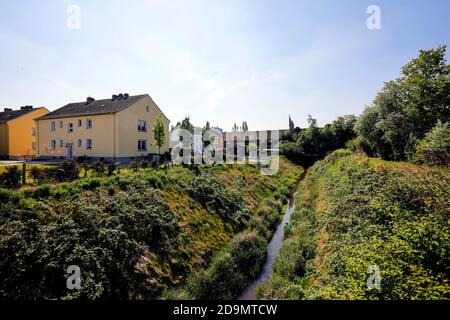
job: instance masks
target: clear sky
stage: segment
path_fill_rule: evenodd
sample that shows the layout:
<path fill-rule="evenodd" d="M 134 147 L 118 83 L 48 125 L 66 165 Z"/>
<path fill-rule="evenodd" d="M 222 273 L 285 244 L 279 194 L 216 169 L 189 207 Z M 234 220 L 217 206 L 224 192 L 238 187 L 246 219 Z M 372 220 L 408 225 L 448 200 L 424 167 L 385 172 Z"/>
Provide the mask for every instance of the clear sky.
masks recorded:
<path fill-rule="evenodd" d="M 428 49 L 450 42 L 450 0 L 415 1 L 411 0 L 201 0 L 98 1 L 86 0 L 57 1 L 53 0 L 0 0 L 0 108 L 26 105 L 45 106 L 52 110 L 71 102 L 83 101 L 86 97 L 105 98 L 120 92 L 134 94 L 149 93 L 174 124 L 188 114 L 196 125 L 203 125 L 206 120 L 229 131 L 234 122 L 248 121 L 249 129 L 287 128 L 290 113 L 296 125 L 305 126 L 308 113 L 318 119 L 321 126 L 339 115 L 358 114 L 371 102 L 383 83 L 398 76 L 402 66 L 422 49 Z M 381 12 L 381 30 L 369 30 L 366 25 L 368 5 L 379 5 Z M 73 16 L 66 11 L 71 4 L 80 7 L 80 29 L 69 29 L 66 21 Z"/>

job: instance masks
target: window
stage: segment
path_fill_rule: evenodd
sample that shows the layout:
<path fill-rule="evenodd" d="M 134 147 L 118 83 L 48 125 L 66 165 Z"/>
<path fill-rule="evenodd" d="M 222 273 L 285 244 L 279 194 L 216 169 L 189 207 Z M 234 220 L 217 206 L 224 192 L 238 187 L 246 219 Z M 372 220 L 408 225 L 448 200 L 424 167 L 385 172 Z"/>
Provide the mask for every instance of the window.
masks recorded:
<path fill-rule="evenodd" d="M 86 127 L 87 129 L 91 129 L 92 127 L 92 120 L 91 119 L 87 119 L 86 122 Z"/>
<path fill-rule="evenodd" d="M 68 133 L 72 133 L 74 129 L 73 124 L 74 123 L 68 123 Z"/>
<path fill-rule="evenodd" d="M 64 122 L 62 121 L 59 122 L 59 127 L 62 128 L 64 127 Z"/>
<path fill-rule="evenodd" d="M 36 147 L 36 142 L 33 141 L 32 144 L 32 149 L 34 152 L 37 148 Z"/>
<path fill-rule="evenodd" d="M 150 112 L 150 107 L 148 105 L 146 108 L 147 113 L 148 112 Z"/>
<path fill-rule="evenodd" d="M 93 146 L 92 139 L 86 139 L 86 149 L 88 150 L 92 150 Z"/>
<path fill-rule="evenodd" d="M 53 150 L 56 149 L 56 140 L 51 140 L 51 147 Z"/>
<path fill-rule="evenodd" d="M 147 151 L 147 140 L 138 140 L 138 151 Z"/>
<path fill-rule="evenodd" d="M 78 148 L 82 148 L 82 140 L 80 139 L 78 139 Z"/>
<path fill-rule="evenodd" d="M 64 142 L 61 138 L 60 143 L 60 148 L 63 148 L 64 146 Z"/>
<path fill-rule="evenodd" d="M 82 127 L 82 121 L 80 118 L 78 121 L 78 127 Z"/>
<path fill-rule="evenodd" d="M 32 127 L 32 136 L 36 136 L 36 127 Z"/>
<path fill-rule="evenodd" d="M 52 132 L 56 131 L 56 122 L 52 121 L 54 122 L 51 122 L 51 130 Z"/>
<path fill-rule="evenodd" d="M 138 123 L 138 131 L 141 132 L 147 132 L 147 121 L 143 120 L 139 120 Z"/>

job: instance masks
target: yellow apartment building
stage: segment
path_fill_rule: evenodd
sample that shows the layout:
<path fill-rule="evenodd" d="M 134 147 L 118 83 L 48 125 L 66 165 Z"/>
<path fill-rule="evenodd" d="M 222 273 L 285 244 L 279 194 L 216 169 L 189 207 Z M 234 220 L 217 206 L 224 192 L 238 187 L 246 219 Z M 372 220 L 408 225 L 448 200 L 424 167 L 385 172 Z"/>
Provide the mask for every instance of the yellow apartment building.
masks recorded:
<path fill-rule="evenodd" d="M 31 106 L 20 107 L 20 110 L 14 110 L 7 108 L 5 108 L 4 112 L 0 112 L 0 159 L 22 159 L 26 157 L 33 157 L 37 155 L 37 132 L 35 118 L 43 116 L 49 112 L 46 108 L 34 108 Z"/>
<path fill-rule="evenodd" d="M 109 99 L 97 100 L 89 97 L 86 101 L 69 104 L 37 119 L 38 153 L 41 159 L 77 159 L 81 157 L 91 160 L 113 160 L 126 162 L 138 157 L 158 155 L 158 147 L 153 136 L 153 127 L 157 119 L 161 119 L 165 129 L 165 141 L 161 149 L 161 153 L 169 151 L 169 120 L 148 94 L 132 96 L 125 94 L 118 94 Z"/>

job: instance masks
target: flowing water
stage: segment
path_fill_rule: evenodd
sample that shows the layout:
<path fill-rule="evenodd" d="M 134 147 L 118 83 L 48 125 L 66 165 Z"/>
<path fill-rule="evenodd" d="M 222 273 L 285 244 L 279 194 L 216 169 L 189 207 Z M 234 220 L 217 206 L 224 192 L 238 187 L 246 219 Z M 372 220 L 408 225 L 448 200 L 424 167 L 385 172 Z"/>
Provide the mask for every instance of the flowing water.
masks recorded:
<path fill-rule="evenodd" d="M 258 286 L 268 283 L 273 272 L 273 267 L 276 257 L 279 255 L 280 249 L 284 239 L 285 230 L 285 226 L 289 223 L 291 216 L 295 209 L 295 194 L 291 194 L 289 200 L 288 206 L 284 215 L 282 221 L 278 226 L 272 238 L 267 247 L 267 258 L 263 267 L 262 271 L 258 277 L 250 283 L 247 286 L 242 293 L 238 298 L 238 300 L 256 300 Z M 295 186 L 294 193 L 297 189 L 299 184 L 305 175 L 306 171 L 304 173 Z"/>

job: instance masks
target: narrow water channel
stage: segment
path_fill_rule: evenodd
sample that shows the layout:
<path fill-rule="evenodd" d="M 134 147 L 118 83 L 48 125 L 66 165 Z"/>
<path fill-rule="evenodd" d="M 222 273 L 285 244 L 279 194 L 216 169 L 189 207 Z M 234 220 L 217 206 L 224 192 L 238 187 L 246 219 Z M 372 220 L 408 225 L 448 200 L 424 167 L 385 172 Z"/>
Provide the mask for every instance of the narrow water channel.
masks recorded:
<path fill-rule="evenodd" d="M 267 247 L 267 258 L 264 265 L 262 270 L 258 278 L 249 283 L 242 293 L 238 298 L 238 300 L 257 300 L 257 289 L 260 285 L 268 283 L 273 272 L 273 267 L 275 260 L 279 254 L 282 243 L 283 243 L 285 231 L 285 227 L 289 222 L 292 215 L 295 209 L 295 194 L 301 181 L 304 177 L 306 172 L 304 172 L 299 180 L 289 198 L 288 206 L 287 207 L 281 223 L 278 226 L 272 238 Z"/>

